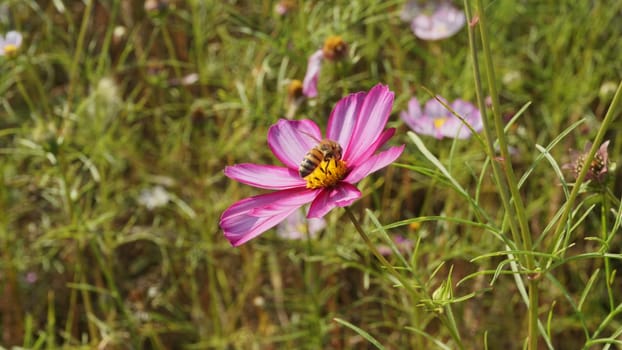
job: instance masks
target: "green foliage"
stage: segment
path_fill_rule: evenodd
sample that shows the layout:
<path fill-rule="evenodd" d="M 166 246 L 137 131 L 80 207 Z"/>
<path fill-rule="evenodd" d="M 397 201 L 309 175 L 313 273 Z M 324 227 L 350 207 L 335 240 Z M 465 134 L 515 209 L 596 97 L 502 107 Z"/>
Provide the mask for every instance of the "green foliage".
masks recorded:
<path fill-rule="evenodd" d="M 622 73 L 622 26 L 618 25 L 622 3 L 615 1 L 490 1 L 484 5 L 490 55 L 486 56 L 475 24 L 476 54 L 472 56 L 466 29 L 443 41 L 419 41 L 399 16 L 404 1 L 301 1 L 284 17 L 273 11 L 277 1 L 154 1 L 169 4 L 148 12 L 142 2 L 127 0 L 62 1 L 9 0 L 0 5 L 0 30 L 20 30 L 25 40 L 16 57 L 0 59 L 0 344 L 28 348 L 350 349 L 521 348 L 535 328 L 541 346 L 558 349 L 621 347 L 622 280 L 620 179 L 613 166 L 622 148 L 615 131 L 622 127 L 618 109 L 609 109 Z M 217 225 L 221 214 L 230 204 L 261 191 L 225 178 L 224 166 L 244 162 L 278 164 L 266 144 L 267 127 L 291 112 L 294 118 L 310 118 L 324 127 L 334 103 L 350 92 L 366 90 L 380 81 L 397 93 L 390 125 L 399 129 L 391 143 L 408 145 L 399 162 L 359 183 L 364 196 L 348 210 L 371 240 L 365 243 L 341 208 L 326 215 L 327 226 L 318 238 L 295 241 L 281 239 L 272 230 L 238 248 L 231 248 Z M 492 59 L 500 102 L 498 110 L 486 107 L 487 114 L 505 122 L 505 142 L 516 152 L 504 160 L 487 149 L 487 139 L 439 140 L 411 133 L 398 117 L 412 95 L 425 102 L 434 94 L 476 102 L 491 93 L 484 58 Z M 293 104 L 286 94 L 289 81 L 304 77 L 308 56 L 333 34 L 342 36 L 350 48 L 345 62 L 326 63 L 320 78 L 318 98 Z M 610 139 L 611 172 L 606 183 L 575 186 L 560 165 L 570 161 L 568 152 L 596 139 Z M 387 260 L 378 259 L 366 243 L 388 246 Z M 399 234 L 415 243 L 406 250 L 392 240 Z M 503 167 L 512 167 L 516 181 L 507 180 Z M 483 73 L 475 77 L 472 67 L 477 58 Z M 493 131 L 490 145 L 505 145 Z M 491 176 L 497 166 L 502 182 Z M 483 92 L 475 88 L 475 78 L 483 84 Z M 504 185 L 510 197 L 503 202 Z M 521 197 L 512 197 L 512 185 Z"/>

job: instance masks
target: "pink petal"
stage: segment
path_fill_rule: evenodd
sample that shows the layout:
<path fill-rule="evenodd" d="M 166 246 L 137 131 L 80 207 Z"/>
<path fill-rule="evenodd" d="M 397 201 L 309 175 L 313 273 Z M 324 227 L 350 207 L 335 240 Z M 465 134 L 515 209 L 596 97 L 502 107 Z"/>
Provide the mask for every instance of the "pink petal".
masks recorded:
<path fill-rule="evenodd" d="M 480 111 L 472 104 L 458 99 L 451 104 L 451 108 L 458 114 L 465 119 L 466 122 L 476 131 L 480 131 L 483 127 Z M 439 131 L 443 136 L 451 138 L 466 139 L 471 137 L 471 131 L 460 119 L 447 110 L 448 119 L 446 123 L 442 125 Z"/>
<path fill-rule="evenodd" d="M 422 8 L 416 0 L 409 0 L 404 6 L 400 14 L 400 19 L 405 22 L 411 22 L 415 16 L 423 10 Z"/>
<path fill-rule="evenodd" d="M 462 123 L 458 118 L 452 115 L 441 127 L 437 130 L 441 136 L 441 138 L 444 137 L 461 139 L 465 139 L 471 137 L 471 133 L 467 126 Z"/>
<path fill-rule="evenodd" d="M 421 107 L 417 98 L 412 97 L 409 101 L 407 111 L 400 112 L 400 118 L 412 129 L 418 133 L 426 134 L 425 132 L 421 133 L 421 129 L 426 128 L 430 125 L 429 124 L 426 119 L 425 123 L 421 121 L 424 119 Z"/>
<path fill-rule="evenodd" d="M 378 84 L 369 91 L 364 100 L 360 111 L 358 114 L 355 126 L 348 144 L 344 151 L 344 160 L 350 164 L 356 164 L 361 160 L 361 156 L 365 154 L 368 147 L 376 141 L 381 134 L 385 127 L 393 106 L 394 94 L 384 85 Z"/>
<path fill-rule="evenodd" d="M 408 115 L 415 119 L 421 116 L 422 115 L 422 111 L 421 106 L 417 98 L 414 97 L 409 100 L 408 107 Z"/>
<path fill-rule="evenodd" d="M 365 92 L 360 92 L 358 93 L 350 94 L 338 102 L 332 111 L 328 121 L 327 130 L 327 138 L 337 142 L 341 145 L 344 151 L 344 155 L 347 151 L 347 147 L 356 123 L 357 117 L 359 114 L 365 98 L 366 94 Z"/>
<path fill-rule="evenodd" d="M 374 152 L 385 144 L 390 138 L 394 136 L 396 129 L 394 128 L 391 128 L 384 130 L 374 144 L 370 146 L 370 149 L 374 149 Z"/>
<path fill-rule="evenodd" d="M 441 103 L 434 97 L 426 102 L 424 109 L 424 114 L 429 117 L 434 118 L 443 118 L 448 117 L 452 115 L 450 111 Z M 444 97 L 436 96 L 441 100 L 447 105 L 449 105 L 449 103 L 446 99 L 442 98 Z"/>
<path fill-rule="evenodd" d="M 404 114 L 401 114 L 401 117 L 414 132 L 420 135 L 424 135 L 436 137 L 438 139 L 440 139 L 444 136 L 437 130 L 434 125 L 434 119 L 429 117 L 426 115 L 422 115 L 415 119 L 411 118 L 405 118 Z"/>
<path fill-rule="evenodd" d="M 363 153 L 361 154 L 356 162 L 352 161 L 347 165 L 350 167 L 357 167 L 361 163 L 365 161 L 370 157 L 391 138 L 395 134 L 396 128 L 391 128 L 383 131 L 376 141 L 367 147 Z"/>
<path fill-rule="evenodd" d="M 471 103 L 458 99 L 452 103 L 451 107 L 460 115 L 472 126 L 474 130 L 478 132 L 483 129 L 483 124 L 481 114 L 479 110 L 476 106 Z"/>
<path fill-rule="evenodd" d="M 400 156 L 404 149 L 405 145 L 392 147 L 385 151 L 377 154 L 369 158 L 352 170 L 343 181 L 353 184 L 358 182 L 362 179 L 370 174 L 387 166 L 396 160 Z"/>
<path fill-rule="evenodd" d="M 268 134 L 268 143 L 273 153 L 284 165 L 293 170 L 298 170 L 300 164 L 307 152 L 313 148 L 319 141 L 322 137 L 319 127 L 313 121 L 305 119 L 296 121 L 282 119 L 270 127 Z"/>
<path fill-rule="evenodd" d="M 224 232 L 225 236 L 233 246 L 238 246 L 246 242 L 273 227 L 283 220 L 301 206 L 312 201 L 317 196 L 319 191 L 312 191 L 306 189 L 294 189 L 284 190 L 252 197 L 244 199 L 234 204 L 223 212 L 220 221 L 220 226 Z"/>
<path fill-rule="evenodd" d="M 346 182 L 340 182 L 336 187 L 323 189 L 311 204 L 307 217 L 310 218 L 321 218 L 332 209 L 337 206 L 342 207 L 348 206 L 361 197 L 360 191 L 353 185 Z"/>
<path fill-rule="evenodd" d="M 261 165 L 246 163 L 226 167 L 224 172 L 226 176 L 242 183 L 250 185 L 254 187 L 266 189 L 279 190 L 300 187 L 305 187 L 306 183 L 299 175 L 297 171 L 288 168 L 268 165 Z"/>
<path fill-rule="evenodd" d="M 313 54 L 309 57 L 308 61 L 307 70 L 303 82 L 303 94 L 310 98 L 316 97 L 318 93 L 317 87 L 318 83 L 318 80 L 323 60 L 323 50 L 318 50 Z"/>

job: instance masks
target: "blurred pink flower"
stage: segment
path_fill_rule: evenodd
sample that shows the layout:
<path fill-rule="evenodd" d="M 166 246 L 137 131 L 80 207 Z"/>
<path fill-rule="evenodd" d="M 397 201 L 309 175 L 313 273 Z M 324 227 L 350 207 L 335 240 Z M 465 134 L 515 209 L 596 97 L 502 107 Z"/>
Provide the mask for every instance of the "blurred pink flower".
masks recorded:
<path fill-rule="evenodd" d="M 318 233 L 326 227 L 326 221 L 322 218 L 314 218 L 306 219 L 303 208 L 300 208 L 291 214 L 282 222 L 277 227 L 277 235 L 282 238 L 293 240 L 300 240 L 306 238 L 308 236 L 312 238 L 316 237 Z"/>
<path fill-rule="evenodd" d="M 29 284 L 34 284 L 38 279 L 38 275 L 37 273 L 33 271 L 29 271 L 25 276 L 25 281 Z"/>
<path fill-rule="evenodd" d="M 413 251 L 413 242 L 409 239 L 401 235 L 396 235 L 392 238 L 396 247 L 400 253 L 407 253 Z M 378 251 L 381 255 L 385 256 L 389 256 L 393 254 L 393 252 L 390 246 L 383 244 L 377 246 Z"/>
<path fill-rule="evenodd" d="M 4 37 L 0 35 L 0 56 L 9 56 L 14 55 L 21 45 L 23 38 L 20 32 L 14 31 L 9 31 Z"/>
<path fill-rule="evenodd" d="M 340 36 L 329 36 L 325 41 L 323 48 L 313 53 L 308 60 L 307 70 L 303 82 L 303 94 L 307 97 L 312 98 L 317 96 L 318 92 L 317 88 L 319 76 L 324 59 L 333 60 L 343 59 L 347 52 L 347 45 Z"/>
<path fill-rule="evenodd" d="M 285 15 L 295 8 L 296 4 L 295 5 L 295 1 L 289 0 L 280 0 L 275 6 L 275 12 L 280 15 L 283 16 Z"/>
<path fill-rule="evenodd" d="M 423 40 L 438 40 L 450 37 L 457 33 L 466 23 L 466 18 L 464 12 L 454 7 L 448 1 L 428 1 L 423 4 L 416 0 L 412 0 L 407 2 L 401 14 L 401 19 L 411 23 L 411 28 L 415 36 Z"/>
<path fill-rule="evenodd" d="M 413 97 L 409 102 L 408 107 L 408 111 L 401 112 L 400 117 L 412 130 L 419 134 L 433 136 L 440 140 L 444 137 L 465 139 L 471 137 L 471 132 L 468 127 L 464 125 L 462 121 L 454 115 L 439 102 L 435 99 L 431 99 L 426 103 L 423 112 L 417 99 Z M 472 104 L 459 99 L 450 104 L 445 102 L 448 105 L 457 113 L 465 119 L 476 132 L 482 131 L 483 126 L 480 111 Z"/>
<path fill-rule="evenodd" d="M 282 119 L 270 127 L 268 134 L 268 144 L 275 155 L 286 167 L 245 163 L 226 167 L 223 173 L 230 178 L 255 187 L 277 191 L 244 199 L 226 209 L 219 220 L 225 236 L 233 246 L 238 246 L 256 237 L 284 220 L 301 206 L 310 203 L 307 218 L 321 218 L 333 208 L 348 206 L 361 197 L 361 193 L 354 185 L 370 174 L 392 163 L 403 152 L 404 144 L 376 153 L 395 134 L 395 129 L 385 129 L 393 104 L 394 94 L 386 86 L 378 84 L 368 92 L 353 93 L 340 100 L 333 109 L 328 121 L 326 137 L 340 145 L 342 149 L 341 157 L 336 157 L 321 161 L 309 176 L 302 178 L 299 174 L 299 167 L 301 162 L 322 137 L 319 127 L 311 120 L 290 121 Z"/>

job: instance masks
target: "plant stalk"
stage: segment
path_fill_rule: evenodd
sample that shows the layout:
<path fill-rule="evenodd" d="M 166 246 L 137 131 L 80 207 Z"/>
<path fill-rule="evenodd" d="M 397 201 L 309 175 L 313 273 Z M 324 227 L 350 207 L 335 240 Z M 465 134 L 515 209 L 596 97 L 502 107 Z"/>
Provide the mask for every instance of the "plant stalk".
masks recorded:
<path fill-rule="evenodd" d="M 417 292 L 412 286 L 386 259 L 378 250 L 365 231 L 358 220 L 349 208 L 350 207 L 344 207 L 346 213 L 354 225 L 358 233 L 365 242 L 370 250 L 386 269 L 399 281 L 402 286 L 407 289 L 414 298 L 421 299 L 420 293 Z M 450 317 L 443 314 L 438 314 L 439 319 L 448 330 L 452 338 L 460 349 L 465 349 L 459 334 L 458 328 L 451 312 L 451 306 L 447 305 L 445 309 L 447 310 Z"/>

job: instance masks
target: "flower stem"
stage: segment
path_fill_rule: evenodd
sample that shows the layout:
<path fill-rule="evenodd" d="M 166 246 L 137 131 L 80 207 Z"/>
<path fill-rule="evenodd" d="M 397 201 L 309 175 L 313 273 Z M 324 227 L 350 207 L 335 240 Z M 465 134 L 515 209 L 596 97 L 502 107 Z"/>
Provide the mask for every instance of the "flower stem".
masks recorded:
<path fill-rule="evenodd" d="M 412 294 L 417 296 L 417 293 L 414 289 L 411 284 L 406 281 L 403 276 L 399 273 L 395 269 L 378 250 L 364 230 L 361 225 L 352 212 L 348 207 L 344 207 L 346 213 L 354 225 L 357 231 L 362 238 L 365 242 L 370 250 L 374 255 L 382 264 L 400 283 L 405 288 Z"/>
<path fill-rule="evenodd" d="M 615 301 L 612 288 L 611 282 L 611 269 L 610 262 L 609 258 L 605 255 L 609 249 L 609 239 L 607 231 L 607 214 L 609 206 L 608 198 L 606 188 L 604 184 L 601 188 L 601 233 L 603 256 L 605 268 L 605 283 L 608 295 L 610 310 L 612 313 L 615 309 Z"/>
<path fill-rule="evenodd" d="M 533 350 L 538 350 L 538 320 L 539 290 L 538 285 L 539 279 L 535 278 L 528 280 L 528 292 L 529 296 L 528 315 L 528 349 Z"/>
<path fill-rule="evenodd" d="M 603 141 L 605 135 L 616 116 L 616 111 L 619 105 L 622 101 L 622 82 L 621 80 L 612 101 L 599 129 L 592 143 L 592 146 L 585 160 L 585 164 L 590 164 L 594 158 Z M 558 221 L 552 240 L 554 242 L 559 242 L 560 235 L 567 229 L 571 227 L 571 223 L 567 221 L 573 209 L 576 200 L 580 191 L 582 183 L 590 168 L 589 166 L 583 166 L 579 174 L 576 179 L 575 184 L 564 206 L 564 210 Z M 567 250 L 565 245 L 561 247 L 554 246 L 551 252 L 559 258 L 563 258 L 563 256 Z M 553 262 L 552 259 L 548 262 L 547 267 Z M 569 241 L 569 237 L 563 241 Z"/>
<path fill-rule="evenodd" d="M 504 124 L 500 114 L 499 100 L 494 69 L 487 30 L 486 10 L 482 0 L 476 0 L 477 16 L 486 76 L 492 102 L 492 120 L 495 132 L 493 137 L 492 129 L 485 115 L 485 105 L 483 99 L 483 90 L 481 85 L 479 68 L 477 64 L 478 60 L 475 43 L 471 13 L 468 0 L 464 0 L 467 14 L 469 41 L 472 55 L 478 101 L 483 116 L 484 128 L 487 140 L 489 156 L 493 159 L 494 151 L 493 144 L 495 136 L 498 140 L 501 157 L 503 162 L 501 167 L 495 160 L 491 162 L 495 179 L 498 186 L 514 242 L 518 248 L 526 252 L 533 252 L 532 239 L 524 203 L 518 188 L 518 183 L 512 165 L 504 130 Z M 529 293 L 528 318 L 528 349 L 533 350 L 538 349 L 538 279 L 529 279 L 528 287 Z M 532 254 L 525 254 L 521 262 L 527 270 L 533 272 L 537 266 L 535 258 Z M 504 177 L 500 176 L 503 169 Z"/>
<path fill-rule="evenodd" d="M 499 190 L 499 195 L 505 209 L 506 215 L 513 241 L 517 244 L 520 239 L 518 233 L 519 231 L 515 216 L 510 202 L 510 197 L 508 187 L 502 176 L 499 162 L 495 162 L 494 137 L 492 131 L 492 127 L 487 116 L 486 105 L 484 98 L 484 93 L 481 80 L 481 75 L 475 39 L 475 32 L 470 24 L 468 28 L 469 43 L 474 73 L 475 88 L 479 107 L 482 116 L 483 128 L 486 139 L 487 148 L 486 149 L 488 156 L 491 160 L 490 164 L 493 172 L 493 176 Z M 469 6 L 468 0 L 464 0 L 464 5 L 468 23 L 472 20 L 471 10 Z"/>
<path fill-rule="evenodd" d="M 71 121 L 70 117 L 74 95 L 77 88 L 79 75 L 78 70 L 81 67 L 80 60 L 84 52 L 85 40 L 93 11 L 95 0 L 90 1 L 86 1 L 86 6 L 80 27 L 73 57 L 71 63 L 69 74 L 69 82 L 67 90 L 67 95 L 66 104 L 62 113 L 63 121 L 62 132 L 65 133 L 69 131 Z"/>
<path fill-rule="evenodd" d="M 511 194 L 511 199 L 514 204 L 514 208 L 520 230 L 521 238 L 521 243 L 520 247 L 526 251 L 532 251 L 532 245 L 531 234 L 528 223 L 527 217 L 523 200 L 518 188 L 518 183 L 512 165 L 507 142 L 504 130 L 504 123 L 500 113 L 499 100 L 499 96 L 496 84 L 496 80 L 488 36 L 485 11 L 482 0 L 477 0 L 477 6 L 479 14 L 479 24 L 486 75 L 492 101 L 492 114 L 497 138 L 502 159 L 505 160 L 503 168 L 508 188 Z M 525 254 L 527 268 L 531 271 L 535 268 L 535 260 L 534 256 L 530 254 Z"/>
<path fill-rule="evenodd" d="M 399 273 L 386 259 L 378 250 L 365 231 L 358 220 L 349 208 L 350 207 L 344 207 L 346 213 L 354 225 L 357 231 L 372 253 L 391 274 L 394 278 L 398 280 L 402 286 L 404 286 L 415 300 L 421 300 L 422 298 L 419 292 L 414 289 L 411 283 L 406 280 L 404 276 Z M 464 349 L 460 335 L 451 310 L 451 305 L 446 305 L 445 308 L 446 314 L 440 313 L 438 315 L 439 319 L 448 330 L 452 338 L 458 346 L 459 349 Z"/>

